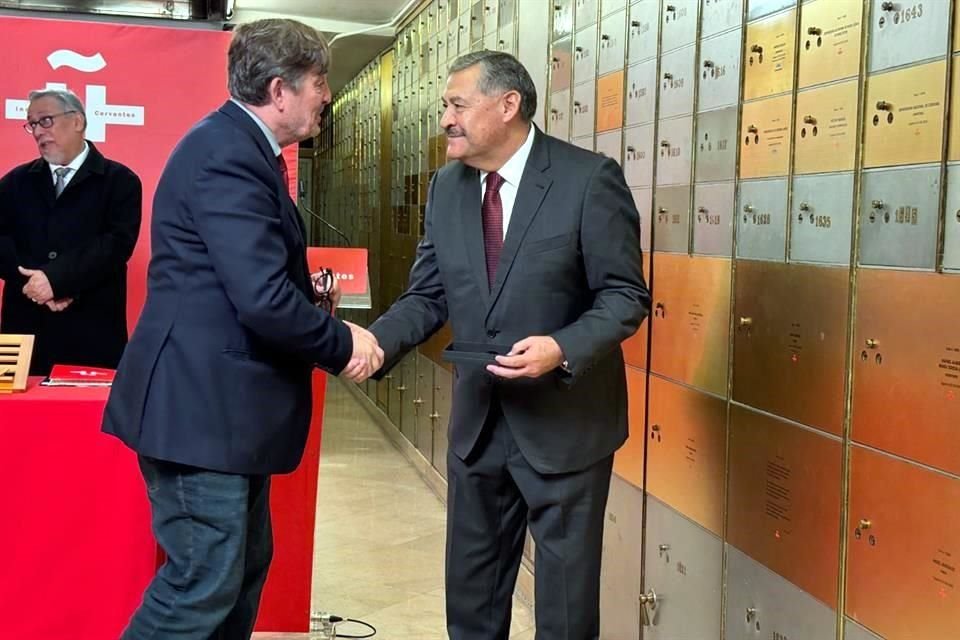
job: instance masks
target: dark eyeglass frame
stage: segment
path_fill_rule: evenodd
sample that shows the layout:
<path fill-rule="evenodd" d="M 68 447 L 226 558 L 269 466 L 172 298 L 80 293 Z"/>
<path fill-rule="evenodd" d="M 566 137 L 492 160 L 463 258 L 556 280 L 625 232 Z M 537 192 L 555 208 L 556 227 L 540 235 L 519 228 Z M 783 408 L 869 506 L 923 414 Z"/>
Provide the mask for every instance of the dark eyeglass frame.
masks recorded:
<path fill-rule="evenodd" d="M 32 135 L 35 131 L 36 127 L 39 126 L 44 129 L 48 129 L 52 127 L 56 118 L 69 114 L 78 113 L 78 110 L 68 110 L 63 112 L 49 115 L 41 117 L 33 121 L 28 121 L 23 124 L 23 128 L 27 133 Z"/>
<path fill-rule="evenodd" d="M 331 268 L 323 268 L 318 272 L 320 277 L 315 280 L 313 284 L 317 302 L 317 304 L 329 312 L 332 308 L 332 301 L 330 295 L 334 285 L 335 277 Z"/>

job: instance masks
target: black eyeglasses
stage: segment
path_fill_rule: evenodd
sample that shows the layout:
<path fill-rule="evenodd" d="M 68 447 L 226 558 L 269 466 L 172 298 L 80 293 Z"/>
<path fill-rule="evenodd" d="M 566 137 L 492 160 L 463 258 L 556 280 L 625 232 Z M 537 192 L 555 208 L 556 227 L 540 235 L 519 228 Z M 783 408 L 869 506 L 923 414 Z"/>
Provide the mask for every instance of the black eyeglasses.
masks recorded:
<path fill-rule="evenodd" d="M 332 301 L 330 296 L 334 283 L 334 275 L 332 269 L 328 268 L 324 268 L 317 273 L 318 277 L 314 279 L 313 284 L 316 296 L 317 304 L 330 313 L 332 307 Z"/>
<path fill-rule="evenodd" d="M 61 116 L 78 112 L 75 110 L 69 110 L 60 113 L 44 116 L 36 120 L 30 121 L 28 120 L 23 126 L 24 130 L 29 134 L 33 134 L 37 126 L 39 126 L 44 129 L 48 129 L 53 126 L 54 119 Z"/>

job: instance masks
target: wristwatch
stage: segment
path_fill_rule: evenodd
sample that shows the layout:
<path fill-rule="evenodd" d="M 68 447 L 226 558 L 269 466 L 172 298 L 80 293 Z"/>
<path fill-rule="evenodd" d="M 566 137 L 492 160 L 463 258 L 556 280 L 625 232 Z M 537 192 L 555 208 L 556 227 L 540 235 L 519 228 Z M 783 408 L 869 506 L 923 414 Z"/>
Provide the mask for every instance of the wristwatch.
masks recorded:
<path fill-rule="evenodd" d="M 565 373 L 572 374 L 572 370 L 570 369 L 568 360 L 564 359 L 561 364 L 560 367 Z"/>

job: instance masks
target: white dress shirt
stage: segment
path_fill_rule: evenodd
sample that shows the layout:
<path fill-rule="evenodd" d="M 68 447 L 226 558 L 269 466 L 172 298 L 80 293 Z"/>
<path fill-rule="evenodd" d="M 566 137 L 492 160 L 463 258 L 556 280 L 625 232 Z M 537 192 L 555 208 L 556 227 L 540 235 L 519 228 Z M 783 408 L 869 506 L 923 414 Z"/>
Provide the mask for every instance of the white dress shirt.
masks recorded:
<path fill-rule="evenodd" d="M 502 228 L 504 240 L 508 231 L 514 205 L 524 170 L 531 151 L 535 133 L 535 127 L 531 124 L 529 132 L 525 141 L 515 153 L 497 172 L 504 180 L 499 191 L 503 208 Z M 486 178 L 488 172 L 480 171 L 481 191 L 481 203 L 486 189 Z"/>
<path fill-rule="evenodd" d="M 89 145 L 84 140 L 84 147 L 80 154 L 72 161 L 67 165 L 60 165 L 48 164 L 51 174 L 53 182 L 56 186 L 57 178 L 55 171 L 63 166 L 71 169 L 63 176 L 64 190 L 85 161 L 89 154 Z"/>

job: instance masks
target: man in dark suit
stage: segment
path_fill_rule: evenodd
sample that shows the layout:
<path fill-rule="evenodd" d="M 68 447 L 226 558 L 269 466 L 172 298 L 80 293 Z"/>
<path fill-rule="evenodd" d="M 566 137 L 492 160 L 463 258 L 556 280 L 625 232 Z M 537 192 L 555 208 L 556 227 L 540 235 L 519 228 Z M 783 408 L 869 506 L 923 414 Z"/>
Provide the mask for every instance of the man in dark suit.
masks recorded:
<path fill-rule="evenodd" d="M 145 307 L 122 360 L 105 413 L 104 428 L 137 451 L 152 507 L 154 534 L 168 556 L 122 637 L 127 640 L 239 640 L 251 636 L 272 552 L 269 500 L 270 474 L 293 472 L 302 457 L 311 415 L 312 367 L 361 378 L 382 365 L 382 353 L 368 332 L 332 317 L 319 303 L 306 260 L 304 227 L 288 191 L 281 147 L 317 135 L 321 114 L 331 98 L 326 79 L 330 52 L 320 32 L 292 20 L 262 20 L 237 27 L 228 52 L 229 101 L 194 127 L 174 149 L 157 187 L 152 223 L 152 250 Z"/>
<path fill-rule="evenodd" d="M 637 212 L 618 164 L 543 134 L 531 122 L 536 110 L 536 91 L 526 69 L 511 55 L 486 51 L 464 55 L 452 65 L 443 99 L 445 109 L 441 124 L 448 136 L 447 157 L 455 160 L 438 171 L 430 184 L 425 227 L 406 293 L 369 328 L 385 351 L 387 368 L 449 320 L 455 342 L 507 345 L 509 354 L 486 366 L 456 364 L 452 415 L 449 428 L 446 584 L 448 634 L 452 640 L 505 640 L 509 635 L 511 601 L 528 524 L 535 540 L 537 640 L 588 640 L 599 635 L 599 583 L 603 519 L 614 453 L 627 437 L 627 396 L 621 342 L 633 333 L 649 311 L 649 297 L 642 273 Z"/>
<path fill-rule="evenodd" d="M 127 263 L 135 247 L 141 222 L 142 187 L 139 178 L 124 165 L 105 158 L 84 136 L 87 123 L 84 108 L 78 97 L 68 90 L 51 89 L 30 93 L 25 130 L 36 140 L 41 158 L 15 168 L 0 180 L 0 279 L 5 280 L 0 318 L 0 332 L 36 335 L 30 371 L 34 375 L 47 375 L 54 363 L 116 367 L 127 341 L 126 303 Z"/>

